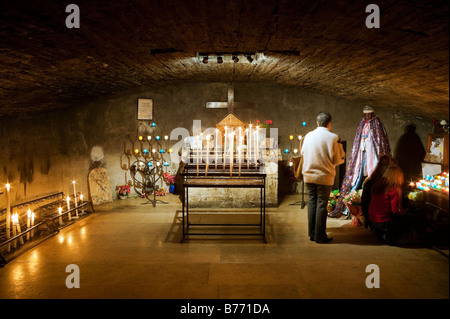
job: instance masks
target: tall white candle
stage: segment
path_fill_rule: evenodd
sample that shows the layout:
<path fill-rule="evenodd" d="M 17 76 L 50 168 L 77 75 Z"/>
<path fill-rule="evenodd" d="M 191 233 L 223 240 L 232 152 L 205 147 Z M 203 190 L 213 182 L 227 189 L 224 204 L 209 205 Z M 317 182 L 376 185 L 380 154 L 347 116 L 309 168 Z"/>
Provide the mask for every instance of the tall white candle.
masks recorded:
<path fill-rule="evenodd" d="M 73 183 L 74 195 L 74 204 L 75 208 L 77 208 L 78 205 L 77 200 L 77 195 L 75 185 L 76 183 L 74 179 L 72 182 Z M 78 218 L 78 209 L 76 209 L 75 213 L 76 211 L 76 217 L 74 218 Z"/>
<path fill-rule="evenodd" d="M 203 161 L 203 133 L 200 133 L 200 165 Z"/>
<path fill-rule="evenodd" d="M 68 211 L 70 210 L 70 198 L 68 195 L 66 199 L 67 203 L 67 207 Z M 71 213 L 69 211 L 68 216 L 68 219 L 71 220 Z"/>
<path fill-rule="evenodd" d="M 238 145 L 238 150 L 239 166 L 239 177 L 241 173 L 241 163 L 242 157 L 241 159 L 242 151 L 242 134 L 241 136 L 242 130 L 240 126 L 239 128 L 239 135 L 238 140 L 239 138 Z"/>
<path fill-rule="evenodd" d="M 249 144 L 249 132 L 247 128 L 246 127 L 245 131 L 247 143 L 246 154 L 247 165 L 247 169 L 249 169 L 249 146 L 248 148 Z"/>
<path fill-rule="evenodd" d="M 211 135 L 207 135 L 206 140 L 207 138 L 206 154 L 206 163 L 209 164 L 209 154 L 210 146 L 209 144 Z"/>
<path fill-rule="evenodd" d="M 31 214 L 31 227 L 35 226 L 34 225 L 35 215 L 33 211 Z M 34 236 L 34 230 L 31 230 L 31 238 L 35 237 Z"/>
<path fill-rule="evenodd" d="M 252 150 L 252 142 L 251 144 L 252 136 L 252 124 L 250 124 L 249 127 L 249 141 L 248 148 L 249 154 L 249 158 L 248 159 L 250 163 L 252 156 L 251 152 Z"/>
<path fill-rule="evenodd" d="M 59 224 L 61 227 L 62 223 L 62 207 L 60 207 L 58 208 L 59 220 Z"/>
<path fill-rule="evenodd" d="M 211 135 L 208 134 L 206 137 L 207 142 L 206 149 L 206 163 L 205 176 L 207 175 L 209 163 L 209 143 Z"/>
<path fill-rule="evenodd" d="M 233 166 L 233 158 L 234 152 L 233 148 L 234 138 L 234 132 L 232 132 L 232 134 L 231 132 L 229 136 L 230 138 L 230 175 L 232 174 Z"/>
<path fill-rule="evenodd" d="M 259 126 L 257 126 L 255 132 L 255 167 L 257 167 L 258 153 L 258 138 L 259 130 Z"/>
<path fill-rule="evenodd" d="M 226 149 L 227 133 L 227 126 L 225 126 L 224 142 L 223 153 L 223 169 L 225 169 L 226 155 Z"/>
<path fill-rule="evenodd" d="M 217 170 L 218 151 L 217 153 L 218 143 L 218 134 L 219 130 L 217 129 L 216 128 L 215 143 L 215 167 Z"/>
<path fill-rule="evenodd" d="M 12 224 L 12 234 L 13 238 L 17 235 L 16 230 L 16 221 L 17 217 L 16 214 L 12 214 L 11 218 Z M 17 243 L 15 239 L 13 242 L 13 248 L 16 248 L 17 247 Z"/>
<path fill-rule="evenodd" d="M 80 204 L 82 207 L 81 210 L 83 214 L 84 212 L 84 206 L 81 205 L 83 205 L 83 194 L 80 194 Z"/>
<path fill-rule="evenodd" d="M 6 220 L 6 238 L 7 240 L 11 238 L 11 201 L 10 184 L 8 183 L 6 184 L 7 196 L 7 201 Z M 7 244 L 7 252 L 10 252 L 10 244 Z"/>
<path fill-rule="evenodd" d="M 28 209 L 27 214 L 27 231 L 30 227 L 31 221 L 31 211 L 32 210 Z M 26 239 L 29 240 L 30 240 L 30 232 L 28 231 L 26 235 Z"/>
<path fill-rule="evenodd" d="M 16 213 L 16 218 L 17 222 L 16 223 L 17 231 L 17 235 L 20 235 L 21 234 L 21 230 L 20 223 L 18 217 L 18 213 Z M 23 236 L 19 237 L 19 242 L 22 246 L 24 243 Z"/>

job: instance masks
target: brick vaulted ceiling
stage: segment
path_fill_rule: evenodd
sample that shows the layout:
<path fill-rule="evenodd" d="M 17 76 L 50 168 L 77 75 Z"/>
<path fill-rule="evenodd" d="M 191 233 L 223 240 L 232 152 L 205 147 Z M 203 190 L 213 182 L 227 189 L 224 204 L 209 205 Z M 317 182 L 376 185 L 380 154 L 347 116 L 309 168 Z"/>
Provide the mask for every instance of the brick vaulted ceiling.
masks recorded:
<path fill-rule="evenodd" d="M 405 1 L 319 0 L 301 1 L 232 0 L 224 1 L 200 0 L 124 0 L 106 1 L 94 0 L 50 1 L 28 0 L 12 1 L 0 0 L 0 116 L 20 114 L 70 106 L 134 89 L 189 82 L 237 82 L 270 83 L 310 89 L 357 102 L 386 107 L 406 113 L 427 118 L 448 118 L 449 90 L 449 46 L 448 1 Z M 236 52 L 262 52 L 266 59 L 255 63 L 200 63 L 195 58 L 196 52 Z M 376 3 L 380 9 L 380 29 L 366 28 L 366 5 Z M 80 10 L 80 29 L 66 28 L 66 5 L 76 3 Z"/>

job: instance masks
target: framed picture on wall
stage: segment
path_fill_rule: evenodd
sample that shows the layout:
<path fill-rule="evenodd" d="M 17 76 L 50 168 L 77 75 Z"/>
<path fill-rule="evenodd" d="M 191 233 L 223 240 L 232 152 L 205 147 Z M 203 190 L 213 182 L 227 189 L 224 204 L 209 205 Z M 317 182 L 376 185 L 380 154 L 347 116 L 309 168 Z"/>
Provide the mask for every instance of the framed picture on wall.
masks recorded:
<path fill-rule="evenodd" d="M 152 99 L 142 98 L 138 98 L 137 105 L 138 110 L 137 111 L 137 116 L 138 120 L 153 120 L 153 101 Z"/>

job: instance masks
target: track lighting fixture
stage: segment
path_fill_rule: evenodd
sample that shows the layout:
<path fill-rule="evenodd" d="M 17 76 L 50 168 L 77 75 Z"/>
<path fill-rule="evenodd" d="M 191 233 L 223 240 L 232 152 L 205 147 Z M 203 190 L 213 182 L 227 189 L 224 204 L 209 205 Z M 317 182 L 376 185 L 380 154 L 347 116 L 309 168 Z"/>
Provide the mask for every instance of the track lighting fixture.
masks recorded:
<path fill-rule="evenodd" d="M 224 52 L 219 53 L 209 52 L 200 52 L 196 54 L 196 58 L 199 63 L 207 64 L 211 62 L 214 64 L 227 64 L 232 63 L 230 64 L 242 63 L 242 62 L 246 63 L 245 60 L 249 63 L 258 63 L 265 60 L 263 53 L 239 52 L 228 52 L 230 53 Z"/>

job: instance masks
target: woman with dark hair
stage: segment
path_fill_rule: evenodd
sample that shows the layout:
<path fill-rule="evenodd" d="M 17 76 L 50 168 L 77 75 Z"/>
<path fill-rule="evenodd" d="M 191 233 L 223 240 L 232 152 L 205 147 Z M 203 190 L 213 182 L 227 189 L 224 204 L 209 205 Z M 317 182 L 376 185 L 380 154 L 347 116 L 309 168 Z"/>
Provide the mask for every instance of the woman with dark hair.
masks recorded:
<path fill-rule="evenodd" d="M 369 205 L 371 201 L 371 195 L 372 187 L 376 181 L 382 178 L 383 175 L 389 166 L 394 164 L 393 159 L 388 155 L 382 155 L 380 158 L 378 163 L 371 175 L 364 181 L 363 185 L 363 189 L 361 197 L 361 202 L 363 215 L 365 219 L 365 227 L 368 228 L 373 229 L 372 225 L 369 218 Z"/>
<path fill-rule="evenodd" d="M 400 237 L 402 232 L 401 224 L 397 217 L 403 215 L 403 211 L 401 206 L 402 198 L 402 189 L 404 181 L 404 175 L 402 170 L 398 165 L 393 165 L 388 167 L 382 177 L 372 185 L 371 200 L 369 206 L 369 219 L 373 227 L 375 233 L 380 240 L 389 244 L 390 245 L 394 245 Z"/>

